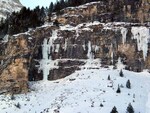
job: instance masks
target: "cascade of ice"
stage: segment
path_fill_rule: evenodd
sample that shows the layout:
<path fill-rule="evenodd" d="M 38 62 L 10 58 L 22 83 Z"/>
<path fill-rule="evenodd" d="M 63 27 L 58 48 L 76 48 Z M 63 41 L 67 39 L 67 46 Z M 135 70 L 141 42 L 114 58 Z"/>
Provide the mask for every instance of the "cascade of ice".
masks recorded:
<path fill-rule="evenodd" d="M 57 31 L 56 30 L 52 32 L 52 36 L 48 39 L 45 38 L 43 42 L 42 49 L 42 54 L 43 58 L 40 62 L 40 68 L 43 72 L 43 80 L 46 81 L 47 81 L 49 73 L 50 67 L 50 65 L 54 65 L 50 63 L 53 63 L 51 59 L 51 52 L 54 52 L 55 47 L 54 49 L 54 42 L 56 38 L 57 40 Z"/>
<path fill-rule="evenodd" d="M 91 41 L 89 41 L 88 46 L 88 51 L 87 55 L 88 59 L 94 59 L 94 57 L 92 53 L 92 48 Z"/>
<path fill-rule="evenodd" d="M 150 29 L 146 27 L 132 27 L 131 31 L 133 35 L 133 37 L 132 38 L 137 40 L 137 43 L 138 51 L 142 51 L 141 50 L 143 51 L 143 56 L 144 60 L 145 60 L 147 56 L 148 46 L 148 41 L 150 38 Z"/>
<path fill-rule="evenodd" d="M 113 45 L 111 43 L 111 60 L 112 64 L 114 61 L 113 60 L 114 56 L 113 49 Z"/>
<path fill-rule="evenodd" d="M 43 60 L 44 58 L 45 60 L 48 59 L 48 54 L 49 48 L 48 50 L 49 46 L 47 41 L 49 41 L 45 38 L 43 42 L 42 49 Z"/>
<path fill-rule="evenodd" d="M 65 39 L 65 42 L 64 49 L 66 52 L 67 48 L 68 39 Z"/>
<path fill-rule="evenodd" d="M 123 28 L 125 27 L 121 28 L 122 39 L 123 45 L 126 41 L 126 36 L 128 31 L 127 28 Z"/>

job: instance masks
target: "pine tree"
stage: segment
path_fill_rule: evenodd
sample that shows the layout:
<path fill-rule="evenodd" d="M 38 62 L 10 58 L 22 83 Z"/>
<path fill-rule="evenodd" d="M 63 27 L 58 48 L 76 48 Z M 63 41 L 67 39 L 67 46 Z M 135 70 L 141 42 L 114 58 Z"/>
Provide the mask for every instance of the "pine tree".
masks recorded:
<path fill-rule="evenodd" d="M 16 104 L 15 105 L 19 110 L 21 107 L 21 106 L 19 102 Z"/>
<path fill-rule="evenodd" d="M 48 12 L 49 14 L 53 12 L 54 6 L 53 2 L 50 3 L 52 4 L 50 4 Z"/>
<path fill-rule="evenodd" d="M 120 86 L 118 84 L 118 88 L 116 92 L 117 93 L 121 93 Z"/>
<path fill-rule="evenodd" d="M 118 113 L 117 108 L 116 109 L 115 105 L 110 113 Z"/>
<path fill-rule="evenodd" d="M 125 113 L 134 113 L 134 110 L 131 104 L 130 102 L 127 108 L 127 112 Z"/>
<path fill-rule="evenodd" d="M 119 77 L 124 77 L 123 71 L 121 70 L 119 74 L 121 76 Z"/>
<path fill-rule="evenodd" d="M 129 79 L 126 83 L 126 87 L 130 89 L 131 89 L 131 84 Z"/>
<path fill-rule="evenodd" d="M 110 77 L 110 76 L 109 74 L 107 79 L 110 80 L 111 80 Z"/>
<path fill-rule="evenodd" d="M 46 15 L 45 8 L 43 6 L 40 10 L 40 16 L 39 14 L 41 23 L 45 23 L 44 22 Z"/>

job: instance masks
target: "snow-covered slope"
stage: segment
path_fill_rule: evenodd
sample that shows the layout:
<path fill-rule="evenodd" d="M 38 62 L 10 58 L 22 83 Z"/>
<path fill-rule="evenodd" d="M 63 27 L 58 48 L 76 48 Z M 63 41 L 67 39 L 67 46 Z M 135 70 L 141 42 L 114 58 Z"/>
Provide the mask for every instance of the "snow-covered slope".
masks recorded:
<path fill-rule="evenodd" d="M 8 95 L 4 96 L 0 96 L 0 112 L 3 113 L 17 113 L 15 112 L 22 113 L 109 113 L 115 105 L 119 113 L 126 113 L 126 109 L 129 103 L 131 103 L 134 109 L 135 113 L 150 113 L 149 103 L 150 103 L 150 74 L 146 72 L 139 73 L 131 72 L 123 70 L 124 77 L 120 77 L 119 74 L 120 70 L 114 70 L 110 68 L 100 68 L 100 65 L 95 61 L 89 60 L 87 64 L 70 76 L 60 80 L 54 81 L 49 81 L 31 82 L 30 85 L 31 89 L 34 89 L 28 94 L 17 95 L 12 98 Z M 129 78 L 131 85 L 131 89 L 126 88 L 126 83 Z M 116 93 L 119 84 L 121 88 L 121 93 Z M 107 80 L 109 74 L 111 79 L 112 80 Z"/>
<path fill-rule="evenodd" d="M 5 19 L 7 16 L 7 14 L 9 14 L 13 12 L 14 11 L 18 11 L 23 7 L 19 0 L 0 0 L 0 19 L 3 18 Z"/>

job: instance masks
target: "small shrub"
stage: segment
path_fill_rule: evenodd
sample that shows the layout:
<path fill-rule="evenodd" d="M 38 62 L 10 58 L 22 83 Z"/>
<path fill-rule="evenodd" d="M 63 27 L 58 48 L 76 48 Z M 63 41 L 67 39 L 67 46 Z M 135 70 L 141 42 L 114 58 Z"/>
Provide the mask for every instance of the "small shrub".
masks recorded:
<path fill-rule="evenodd" d="M 115 105 L 110 113 L 118 113 L 117 108 L 116 109 Z"/>
<path fill-rule="evenodd" d="M 110 76 L 109 74 L 107 80 L 111 80 Z"/>
<path fill-rule="evenodd" d="M 124 77 L 123 71 L 121 70 L 119 74 L 121 76 L 119 77 Z"/>
<path fill-rule="evenodd" d="M 104 106 L 101 102 L 100 107 L 104 107 Z"/>
<path fill-rule="evenodd" d="M 131 104 L 130 102 L 127 108 L 127 112 L 125 113 L 134 113 L 134 110 Z"/>
<path fill-rule="evenodd" d="M 118 88 L 116 92 L 117 93 L 121 93 L 120 86 L 118 84 Z"/>
<path fill-rule="evenodd" d="M 19 110 L 21 107 L 21 106 L 19 102 L 16 104 L 15 105 Z"/>
<path fill-rule="evenodd" d="M 129 79 L 126 83 L 126 87 L 130 89 L 131 89 L 131 84 Z"/>
<path fill-rule="evenodd" d="M 15 100 L 15 96 L 12 94 L 10 98 L 11 100 Z"/>

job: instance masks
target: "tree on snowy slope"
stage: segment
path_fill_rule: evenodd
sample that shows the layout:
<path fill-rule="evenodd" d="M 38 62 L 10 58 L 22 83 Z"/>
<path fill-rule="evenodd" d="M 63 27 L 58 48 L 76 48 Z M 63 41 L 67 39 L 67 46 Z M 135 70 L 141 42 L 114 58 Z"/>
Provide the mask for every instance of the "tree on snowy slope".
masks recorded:
<path fill-rule="evenodd" d="M 8 18 L 4 20 L 2 17 L 0 24 L 0 39 L 1 41 L 3 37 L 7 34 L 8 30 Z"/>
<path fill-rule="evenodd" d="M 117 108 L 116 109 L 115 105 L 110 113 L 118 113 Z"/>
<path fill-rule="evenodd" d="M 48 14 L 52 13 L 54 8 L 54 5 L 52 1 L 51 3 L 48 10 Z"/>
<path fill-rule="evenodd" d="M 134 113 L 134 110 L 130 102 L 129 105 L 128 105 L 126 113 Z"/>
<path fill-rule="evenodd" d="M 122 77 L 124 76 L 122 69 L 119 74 L 121 78 Z"/>
<path fill-rule="evenodd" d="M 118 84 L 118 88 L 116 92 L 117 93 L 121 93 L 120 86 Z"/>
<path fill-rule="evenodd" d="M 131 84 L 129 79 L 126 84 L 126 87 L 130 89 L 131 88 Z"/>

